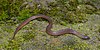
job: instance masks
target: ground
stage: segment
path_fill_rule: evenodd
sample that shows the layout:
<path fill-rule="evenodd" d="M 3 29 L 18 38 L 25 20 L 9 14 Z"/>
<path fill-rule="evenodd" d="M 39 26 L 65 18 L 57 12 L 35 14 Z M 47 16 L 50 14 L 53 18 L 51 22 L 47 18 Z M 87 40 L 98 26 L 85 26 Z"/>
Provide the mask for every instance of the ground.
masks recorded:
<path fill-rule="evenodd" d="M 100 15 L 92 14 L 94 15 L 90 15 L 90 17 L 89 17 L 87 22 L 85 23 L 69 24 L 68 24 L 65 26 L 58 24 L 53 24 L 53 26 L 52 30 L 55 31 L 66 28 L 71 28 L 80 32 L 85 35 L 89 36 L 91 38 L 88 40 L 83 40 L 73 35 L 67 34 L 59 36 L 52 36 L 48 35 L 45 31 L 45 29 L 48 24 L 49 23 L 45 21 L 41 21 L 35 20 L 31 21 L 31 22 L 19 31 L 14 40 L 11 40 L 11 39 L 16 28 L 20 23 L 16 24 L 13 24 L 13 25 L 10 23 L 0 24 L 0 49 L 3 50 L 3 49 L 6 50 L 21 50 L 19 49 L 26 50 L 67 50 L 65 49 L 70 50 L 99 50 L 100 48 L 100 36 L 99 38 L 100 34 Z"/>

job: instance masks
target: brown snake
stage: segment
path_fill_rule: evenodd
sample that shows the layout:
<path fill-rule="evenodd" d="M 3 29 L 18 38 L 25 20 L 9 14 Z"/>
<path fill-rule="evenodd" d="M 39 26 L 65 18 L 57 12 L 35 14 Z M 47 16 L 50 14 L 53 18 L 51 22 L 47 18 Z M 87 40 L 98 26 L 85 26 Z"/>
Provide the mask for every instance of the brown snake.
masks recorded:
<path fill-rule="evenodd" d="M 47 27 L 46 28 L 46 33 L 48 33 L 50 35 L 56 36 L 64 34 L 70 34 L 75 35 L 80 38 L 84 40 L 86 40 L 91 39 L 87 36 L 83 35 L 76 31 L 72 29 L 68 28 L 64 29 L 54 32 L 51 30 L 53 24 L 51 18 L 47 16 L 43 15 L 36 15 L 38 16 L 33 16 L 27 19 L 18 26 L 15 31 L 12 39 L 14 39 L 15 36 L 20 29 L 27 24 L 32 20 L 38 18 L 43 18 L 47 20 L 48 20 L 49 23 Z"/>

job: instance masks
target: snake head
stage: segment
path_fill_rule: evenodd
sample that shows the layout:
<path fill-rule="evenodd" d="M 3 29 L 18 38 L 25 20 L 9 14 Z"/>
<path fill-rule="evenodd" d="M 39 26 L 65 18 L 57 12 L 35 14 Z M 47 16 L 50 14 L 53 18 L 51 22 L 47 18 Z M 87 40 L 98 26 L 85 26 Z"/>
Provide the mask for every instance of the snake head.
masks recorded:
<path fill-rule="evenodd" d="M 91 38 L 87 36 L 85 36 L 81 38 L 84 40 L 89 40 Z"/>

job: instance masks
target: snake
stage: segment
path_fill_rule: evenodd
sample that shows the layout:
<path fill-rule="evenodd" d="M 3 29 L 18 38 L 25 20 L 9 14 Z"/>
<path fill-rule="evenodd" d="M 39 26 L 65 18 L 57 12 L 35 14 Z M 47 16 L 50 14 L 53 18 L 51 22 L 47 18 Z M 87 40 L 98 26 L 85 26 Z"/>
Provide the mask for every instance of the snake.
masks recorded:
<path fill-rule="evenodd" d="M 45 15 L 35 15 L 30 17 L 20 24 L 18 26 L 14 32 L 14 34 L 12 38 L 13 40 L 15 37 L 15 36 L 19 30 L 29 23 L 30 21 L 38 18 L 42 18 L 47 20 L 48 22 L 48 24 L 46 28 L 46 33 L 52 36 L 57 36 L 65 34 L 71 34 L 76 36 L 84 40 L 86 40 L 90 39 L 90 37 L 82 34 L 70 28 L 62 29 L 57 31 L 53 31 L 51 30 L 52 28 L 53 23 L 50 17 Z"/>

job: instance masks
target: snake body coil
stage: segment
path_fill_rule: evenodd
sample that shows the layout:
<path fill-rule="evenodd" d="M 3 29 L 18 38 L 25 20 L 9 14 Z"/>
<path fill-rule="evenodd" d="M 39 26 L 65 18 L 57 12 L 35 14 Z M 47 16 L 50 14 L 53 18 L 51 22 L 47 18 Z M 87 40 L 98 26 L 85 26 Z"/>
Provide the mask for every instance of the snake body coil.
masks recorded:
<path fill-rule="evenodd" d="M 33 16 L 27 19 L 18 26 L 15 31 L 12 39 L 14 39 L 15 36 L 20 29 L 27 24 L 32 20 L 38 18 L 43 18 L 47 20 L 48 20 L 49 23 L 47 27 L 46 28 L 46 33 L 48 33 L 50 35 L 56 36 L 64 34 L 71 34 L 75 35 L 80 38 L 85 40 L 90 39 L 88 36 L 83 35 L 76 31 L 69 28 L 64 29 L 54 32 L 51 30 L 53 24 L 51 18 L 47 16 L 43 15 L 36 15 L 38 16 Z"/>

